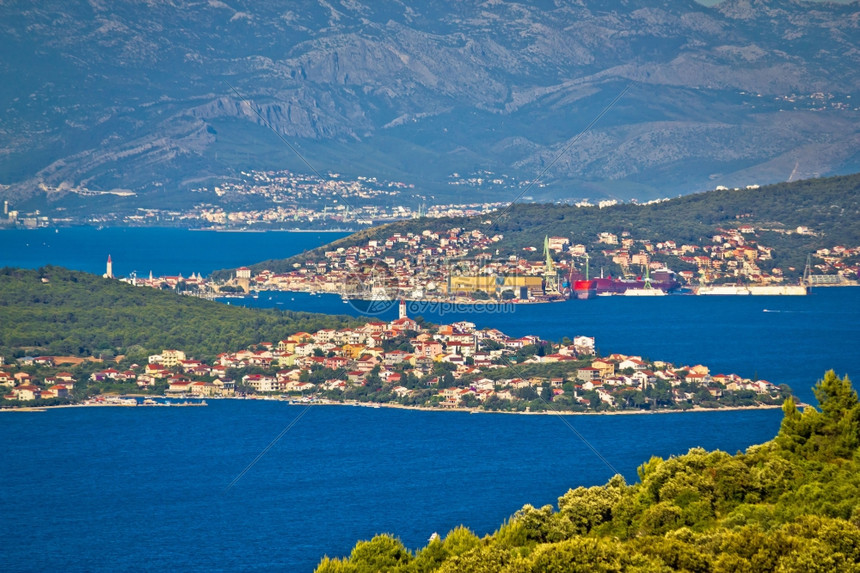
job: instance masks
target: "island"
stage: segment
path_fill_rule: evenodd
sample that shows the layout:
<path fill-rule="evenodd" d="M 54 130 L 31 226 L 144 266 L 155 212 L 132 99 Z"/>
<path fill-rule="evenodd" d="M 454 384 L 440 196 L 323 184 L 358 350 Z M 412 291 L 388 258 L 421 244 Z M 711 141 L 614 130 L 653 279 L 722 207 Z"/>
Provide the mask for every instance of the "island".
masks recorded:
<path fill-rule="evenodd" d="M 209 362 L 178 349 L 162 349 L 159 353 L 143 355 L 140 346 L 129 354 L 104 358 L 69 356 L 18 356 L 0 370 L 0 384 L 7 388 L 0 401 L 2 408 L 81 404 L 129 406 L 139 403 L 131 398 L 106 400 L 97 397 L 108 394 L 196 398 L 271 398 L 303 404 L 350 404 L 515 413 L 567 412 L 602 413 L 677 411 L 734 407 L 777 407 L 790 393 L 790 388 L 763 380 L 749 380 L 733 374 L 712 373 L 706 365 L 679 365 L 620 354 L 597 356 L 594 337 L 576 336 L 552 343 L 533 335 L 512 337 L 494 328 L 477 329 L 475 324 L 463 321 L 438 326 L 407 316 L 407 303 L 400 301 L 398 319 L 292 333 L 277 341 L 257 341 L 241 350 L 218 352 Z M 127 295 L 139 290 L 123 285 Z M 218 305 L 204 300 L 194 304 Z"/>

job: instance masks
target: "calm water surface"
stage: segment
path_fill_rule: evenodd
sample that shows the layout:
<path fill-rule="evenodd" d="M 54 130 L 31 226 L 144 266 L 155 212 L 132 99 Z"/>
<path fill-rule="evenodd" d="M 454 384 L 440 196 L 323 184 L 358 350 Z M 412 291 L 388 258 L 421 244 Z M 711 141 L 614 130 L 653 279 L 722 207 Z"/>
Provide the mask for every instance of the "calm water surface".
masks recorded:
<path fill-rule="evenodd" d="M 170 228 L 113 228 L 73 227 L 73 228 L 0 231 L 0 266 L 35 268 L 48 264 L 56 265 L 100 275 L 104 273 L 108 255 L 112 257 L 114 275 L 129 276 L 134 270 L 141 278 L 152 271 L 155 276 L 188 276 L 192 273 L 208 274 L 216 270 L 236 267 L 270 259 L 285 258 L 345 236 L 347 233 L 325 232 L 232 232 L 198 231 Z"/>
<path fill-rule="evenodd" d="M 278 443 L 230 489 L 229 485 L 304 408 L 262 401 L 212 400 L 207 408 L 71 408 L 39 413 L 0 414 L 1 503 L 3 531 L 17 532 L 14 543 L 5 543 L 2 552 L 5 571 L 168 571 L 278 571 L 311 570 L 323 554 L 345 555 L 356 541 L 383 531 L 397 533 L 410 548 L 424 545 L 433 531 L 444 533 L 462 522 L 480 534 L 492 532 L 501 522 L 527 502 L 537 506 L 554 502 L 571 486 L 603 483 L 617 470 L 632 482 L 636 468 L 651 455 L 683 454 L 692 445 L 734 451 L 773 435 L 779 424 L 779 411 L 608 416 L 570 416 L 566 418 L 615 468 L 606 467 L 558 417 L 422 412 L 342 406 L 313 406 Z"/>

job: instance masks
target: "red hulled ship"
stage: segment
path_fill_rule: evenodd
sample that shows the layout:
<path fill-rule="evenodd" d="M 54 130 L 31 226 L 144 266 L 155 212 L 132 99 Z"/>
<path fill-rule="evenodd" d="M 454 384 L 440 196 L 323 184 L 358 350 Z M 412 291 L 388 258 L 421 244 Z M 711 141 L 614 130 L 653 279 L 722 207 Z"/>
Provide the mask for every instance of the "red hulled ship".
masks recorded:
<path fill-rule="evenodd" d="M 570 282 L 572 286 L 572 298 L 586 299 L 605 294 L 623 294 L 629 289 L 645 289 L 646 279 L 639 277 L 635 279 L 628 279 L 608 277 L 589 279 L 581 276 L 579 272 L 573 271 L 571 275 Z M 651 288 L 658 289 L 668 293 L 678 289 L 681 285 L 677 279 L 674 272 L 667 268 L 660 268 L 651 273 L 649 282 Z"/>

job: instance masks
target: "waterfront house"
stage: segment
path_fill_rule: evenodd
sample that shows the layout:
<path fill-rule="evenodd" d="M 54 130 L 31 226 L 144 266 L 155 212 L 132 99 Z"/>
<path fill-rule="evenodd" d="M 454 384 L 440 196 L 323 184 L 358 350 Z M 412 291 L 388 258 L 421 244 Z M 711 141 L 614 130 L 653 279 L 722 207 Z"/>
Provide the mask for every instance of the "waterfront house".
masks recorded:
<path fill-rule="evenodd" d="M 439 395 L 444 399 L 438 404 L 442 407 L 457 407 L 460 403 L 461 391 L 462 389 L 454 387 L 450 387 L 439 391 Z"/>
<path fill-rule="evenodd" d="M 307 382 L 289 382 L 286 386 L 286 391 L 291 392 L 298 392 L 302 393 L 309 392 L 313 391 L 316 387 L 313 383 Z"/>
<path fill-rule="evenodd" d="M 51 388 L 49 388 L 41 390 L 40 398 L 42 399 L 46 399 L 57 398 L 58 396 L 56 392 L 56 391 Z"/>
<path fill-rule="evenodd" d="M 279 389 L 279 385 L 277 379 L 269 375 L 257 374 L 249 374 L 243 376 L 242 379 L 243 384 L 252 388 L 257 392 L 273 392 Z"/>
<path fill-rule="evenodd" d="M 321 386 L 324 390 L 333 391 L 344 391 L 348 386 L 346 382 L 342 380 L 336 379 L 331 379 L 325 381 Z"/>
<path fill-rule="evenodd" d="M 41 391 L 37 386 L 30 384 L 25 384 L 13 388 L 12 393 L 15 397 L 15 399 L 24 401 L 35 400 L 41 397 Z"/>
<path fill-rule="evenodd" d="M 213 381 L 213 385 L 218 389 L 220 395 L 225 396 L 230 396 L 234 395 L 235 391 L 235 384 L 232 380 L 228 379 L 217 379 Z"/>
<path fill-rule="evenodd" d="M 298 368 L 289 370 L 283 370 L 276 373 L 276 378 L 278 382 L 293 381 L 297 381 L 301 378 L 302 370 Z"/>
<path fill-rule="evenodd" d="M 392 389 L 393 393 L 402 398 L 402 397 L 410 395 L 412 391 L 405 387 L 401 386 L 397 386 Z"/>
<path fill-rule="evenodd" d="M 214 384 L 201 381 L 191 383 L 190 391 L 193 396 L 204 397 L 214 396 L 218 394 L 218 388 Z"/>
<path fill-rule="evenodd" d="M 186 378 L 180 377 L 170 378 L 166 392 L 166 393 L 173 394 L 186 394 L 190 393 L 192 382 Z"/>
<path fill-rule="evenodd" d="M 601 401 L 611 406 L 615 407 L 615 398 L 605 390 L 601 388 L 596 388 L 596 391 Z"/>

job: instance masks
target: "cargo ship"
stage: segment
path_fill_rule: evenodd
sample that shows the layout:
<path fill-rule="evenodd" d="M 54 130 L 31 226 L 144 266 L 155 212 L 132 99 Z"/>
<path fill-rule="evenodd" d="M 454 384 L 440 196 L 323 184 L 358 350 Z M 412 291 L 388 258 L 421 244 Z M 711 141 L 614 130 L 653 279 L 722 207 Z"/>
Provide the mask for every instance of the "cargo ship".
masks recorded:
<path fill-rule="evenodd" d="M 700 295 L 754 295 L 777 296 L 781 295 L 798 296 L 802 296 L 808 294 L 808 288 L 804 285 L 735 285 L 727 284 L 725 285 L 717 285 L 701 286 L 694 290 L 695 294 Z"/>
<path fill-rule="evenodd" d="M 586 299 L 596 296 L 596 289 L 593 280 L 589 280 L 589 258 L 586 252 L 585 257 L 585 276 L 583 277 L 581 273 L 572 268 L 567 282 L 571 285 L 571 298 Z"/>
<path fill-rule="evenodd" d="M 681 284 L 677 279 L 675 273 L 666 267 L 655 270 L 648 278 L 638 277 L 634 279 L 603 277 L 592 279 L 572 276 L 570 281 L 573 286 L 573 296 L 578 299 L 588 299 L 600 295 L 615 294 L 624 295 L 628 290 L 637 291 L 646 291 L 646 284 L 650 283 L 650 288 L 667 293 L 672 292 L 680 288 Z"/>

